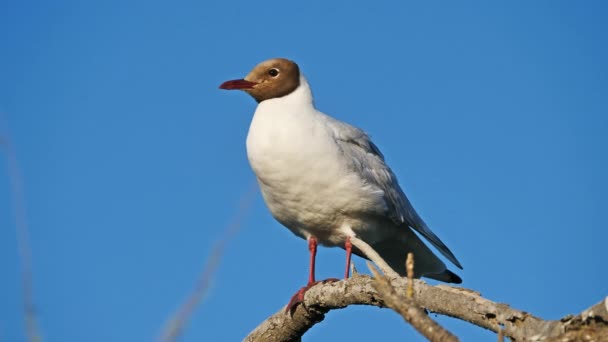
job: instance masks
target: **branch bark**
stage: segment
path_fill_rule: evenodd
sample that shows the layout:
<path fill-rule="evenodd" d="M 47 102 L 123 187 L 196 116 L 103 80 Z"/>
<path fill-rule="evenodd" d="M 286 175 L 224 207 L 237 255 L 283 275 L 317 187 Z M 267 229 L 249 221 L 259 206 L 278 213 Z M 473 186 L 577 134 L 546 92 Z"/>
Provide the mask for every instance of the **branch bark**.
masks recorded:
<path fill-rule="evenodd" d="M 420 333 L 430 341 L 443 342 L 459 342 L 458 338 L 430 318 L 424 310 L 416 302 L 413 298 L 413 266 L 411 273 L 408 268 L 407 296 L 405 296 L 392 286 L 388 277 L 380 275 L 368 261 L 368 266 L 374 275 L 375 282 L 373 284 L 374 288 L 379 292 L 386 305 L 398 313 Z M 409 252 L 407 264 L 413 263 L 412 259 L 413 255 Z"/>
<path fill-rule="evenodd" d="M 497 303 L 482 297 L 475 291 L 443 285 L 431 286 L 420 280 L 414 280 L 414 295 L 418 304 L 431 312 L 452 317 L 466 321 L 483 328 L 498 332 L 502 329 L 502 334 L 514 341 L 549 341 L 558 338 L 564 338 L 571 333 L 608 337 L 608 297 L 579 315 L 565 317 L 560 320 L 544 320 L 526 312 L 514 309 L 505 304 Z M 282 308 L 252 331 L 244 340 L 248 342 L 259 341 L 277 342 L 282 341 L 297 341 L 310 328 L 323 320 L 326 313 L 331 310 L 344 308 L 350 305 L 369 305 L 387 308 L 387 304 L 374 287 L 374 278 L 362 275 L 356 275 L 346 280 L 316 285 L 306 292 L 303 304 L 298 306 L 291 317 Z M 388 280 L 396 292 L 406 293 L 408 279 L 389 277 Z"/>

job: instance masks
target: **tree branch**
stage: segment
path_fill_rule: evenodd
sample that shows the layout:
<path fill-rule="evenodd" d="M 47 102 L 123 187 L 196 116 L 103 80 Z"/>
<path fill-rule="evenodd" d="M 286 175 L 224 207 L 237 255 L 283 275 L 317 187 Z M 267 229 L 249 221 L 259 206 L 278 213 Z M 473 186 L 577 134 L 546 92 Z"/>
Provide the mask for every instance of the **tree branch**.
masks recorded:
<path fill-rule="evenodd" d="M 514 340 L 542 340 L 554 338 L 584 326 L 594 326 L 600 333 L 608 335 L 608 297 L 578 316 L 569 316 L 559 320 L 544 320 L 523 311 L 514 309 L 505 304 L 497 303 L 484 298 L 475 291 L 443 285 L 431 286 L 420 280 L 414 280 L 414 295 L 418 304 L 432 312 L 463 320 L 483 328 L 498 332 L 501 328 L 503 335 Z M 324 315 L 330 310 L 344 308 L 349 305 L 371 305 L 379 307 L 388 306 L 373 286 L 375 280 L 369 276 L 355 275 L 354 277 L 341 281 L 316 285 L 306 292 L 303 304 L 297 307 L 292 317 L 285 313 L 285 308 L 282 308 L 252 331 L 244 340 L 248 342 L 259 341 L 267 341 L 272 342 L 297 340 L 310 328 L 324 319 Z M 387 278 L 395 291 L 405 293 L 407 288 L 407 278 Z"/>
<path fill-rule="evenodd" d="M 374 275 L 375 279 L 373 286 L 380 294 L 385 304 L 398 313 L 420 333 L 430 341 L 453 342 L 458 342 L 458 338 L 430 318 L 424 310 L 417 304 L 413 298 L 413 271 L 411 277 L 408 273 L 407 292 L 407 296 L 403 295 L 392 286 L 388 277 L 379 274 L 371 263 L 368 262 L 368 266 Z M 412 254 L 408 253 L 408 261 L 412 259 Z"/>

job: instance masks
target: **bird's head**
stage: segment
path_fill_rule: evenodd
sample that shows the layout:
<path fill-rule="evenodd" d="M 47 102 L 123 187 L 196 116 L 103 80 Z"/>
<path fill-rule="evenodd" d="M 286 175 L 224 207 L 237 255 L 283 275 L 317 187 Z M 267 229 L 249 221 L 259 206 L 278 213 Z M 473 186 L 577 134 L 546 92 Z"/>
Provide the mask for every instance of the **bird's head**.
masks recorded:
<path fill-rule="evenodd" d="M 300 73 L 298 65 L 294 62 L 283 58 L 275 58 L 263 62 L 254 67 L 248 75 L 243 79 L 237 79 L 224 82 L 219 87 L 220 89 L 231 90 L 243 90 L 253 97 L 258 103 L 269 99 L 282 97 L 291 93 L 300 85 Z"/>

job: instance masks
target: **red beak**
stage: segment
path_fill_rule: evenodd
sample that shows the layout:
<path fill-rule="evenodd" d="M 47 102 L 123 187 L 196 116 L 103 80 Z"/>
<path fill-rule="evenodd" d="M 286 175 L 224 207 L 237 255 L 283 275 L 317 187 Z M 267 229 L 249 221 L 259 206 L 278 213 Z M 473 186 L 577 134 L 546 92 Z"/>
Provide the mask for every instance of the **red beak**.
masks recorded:
<path fill-rule="evenodd" d="M 233 80 L 227 81 L 223 83 L 218 87 L 221 89 L 230 90 L 234 90 L 249 89 L 253 88 L 257 83 L 244 80 L 245 79 L 236 79 L 238 80 Z"/>

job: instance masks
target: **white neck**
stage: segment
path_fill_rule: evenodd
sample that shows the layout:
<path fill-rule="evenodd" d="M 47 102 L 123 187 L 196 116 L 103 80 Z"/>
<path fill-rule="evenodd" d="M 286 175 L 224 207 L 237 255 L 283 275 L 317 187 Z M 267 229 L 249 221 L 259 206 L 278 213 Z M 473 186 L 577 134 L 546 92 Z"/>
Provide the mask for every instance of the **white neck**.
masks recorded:
<path fill-rule="evenodd" d="M 272 106 L 293 106 L 293 105 L 305 107 L 314 107 L 312 93 L 309 85 L 305 77 L 301 73 L 300 78 L 300 84 L 294 91 L 289 94 L 279 98 L 275 98 L 266 100 L 261 102 L 258 106 L 258 111 L 261 107 Z"/>

